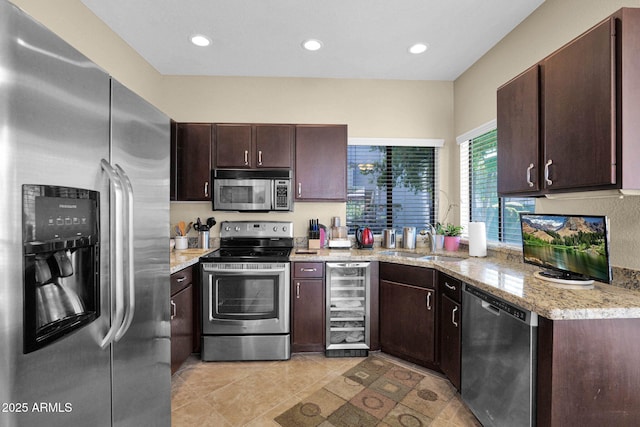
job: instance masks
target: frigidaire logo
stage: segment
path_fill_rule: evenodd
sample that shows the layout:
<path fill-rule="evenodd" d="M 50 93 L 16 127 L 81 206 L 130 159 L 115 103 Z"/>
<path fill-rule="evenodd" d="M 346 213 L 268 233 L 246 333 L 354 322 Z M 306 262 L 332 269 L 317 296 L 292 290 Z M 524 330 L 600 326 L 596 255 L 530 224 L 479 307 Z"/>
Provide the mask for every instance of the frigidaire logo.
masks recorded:
<path fill-rule="evenodd" d="M 77 205 L 73 204 L 59 204 L 59 208 L 68 209 L 73 209 L 77 208 Z"/>

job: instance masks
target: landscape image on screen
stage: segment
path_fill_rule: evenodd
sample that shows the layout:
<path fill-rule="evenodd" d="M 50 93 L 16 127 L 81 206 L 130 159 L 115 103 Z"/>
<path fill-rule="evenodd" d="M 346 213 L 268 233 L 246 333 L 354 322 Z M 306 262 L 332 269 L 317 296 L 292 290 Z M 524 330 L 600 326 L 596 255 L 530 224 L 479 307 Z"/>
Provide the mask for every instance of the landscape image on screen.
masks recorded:
<path fill-rule="evenodd" d="M 529 263 L 579 276 L 583 276 L 608 283 L 611 279 L 608 255 L 606 218 L 599 216 L 575 216 L 532 214 L 521 214 L 521 220 L 524 262 Z"/>

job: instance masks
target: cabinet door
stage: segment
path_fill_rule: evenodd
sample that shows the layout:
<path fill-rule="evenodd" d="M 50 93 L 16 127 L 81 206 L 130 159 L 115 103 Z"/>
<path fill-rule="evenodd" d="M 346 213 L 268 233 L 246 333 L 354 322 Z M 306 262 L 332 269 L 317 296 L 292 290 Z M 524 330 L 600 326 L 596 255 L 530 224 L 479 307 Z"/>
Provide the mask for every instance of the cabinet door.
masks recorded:
<path fill-rule="evenodd" d="M 294 130 L 293 126 L 287 125 L 256 125 L 256 142 L 255 157 L 254 161 L 257 168 L 281 168 L 290 169 L 292 166 L 292 151 L 294 134 Z"/>
<path fill-rule="evenodd" d="M 540 180 L 542 175 L 540 166 L 539 109 L 539 68 L 537 64 L 497 90 L 497 130 L 498 194 L 518 194 L 535 193 L 541 189 Z"/>
<path fill-rule="evenodd" d="M 461 348 L 461 305 L 454 301 L 446 295 L 442 295 L 441 300 L 441 309 L 440 330 L 441 334 L 440 347 L 440 365 L 441 369 L 457 389 L 460 389 Z"/>
<path fill-rule="evenodd" d="M 210 187 L 211 165 L 212 129 L 210 124 L 181 123 L 177 124 L 177 147 L 176 151 L 177 161 L 176 167 L 177 185 L 177 201 L 207 201 L 211 200 Z"/>
<path fill-rule="evenodd" d="M 544 126 L 544 166 L 546 171 L 545 186 L 548 190 L 592 187 L 616 184 L 615 155 L 616 151 L 615 102 L 615 61 L 614 18 L 609 18 L 552 55 L 543 62 Z"/>
<path fill-rule="evenodd" d="M 170 323 L 171 329 L 171 370 L 173 374 L 188 357 L 191 353 L 193 348 L 193 314 L 192 310 L 193 298 L 193 287 L 190 285 L 185 288 L 171 297 L 171 319 Z"/>
<path fill-rule="evenodd" d="M 322 279 L 294 279 L 292 283 L 292 351 L 296 352 L 305 351 L 324 351 L 324 288 Z"/>
<path fill-rule="evenodd" d="M 296 176 L 294 193 L 296 201 L 346 201 L 347 125 L 300 125 L 296 127 L 295 160 L 295 172 Z"/>
<path fill-rule="evenodd" d="M 215 145 L 216 161 L 215 163 L 217 168 L 250 168 L 253 166 L 252 161 L 252 125 L 247 125 L 219 124 L 215 126 Z"/>
<path fill-rule="evenodd" d="M 434 363 L 435 359 L 435 290 L 391 282 L 384 280 L 380 280 L 380 338 L 382 350 L 397 356 L 406 358 L 411 361 L 422 364 Z"/>

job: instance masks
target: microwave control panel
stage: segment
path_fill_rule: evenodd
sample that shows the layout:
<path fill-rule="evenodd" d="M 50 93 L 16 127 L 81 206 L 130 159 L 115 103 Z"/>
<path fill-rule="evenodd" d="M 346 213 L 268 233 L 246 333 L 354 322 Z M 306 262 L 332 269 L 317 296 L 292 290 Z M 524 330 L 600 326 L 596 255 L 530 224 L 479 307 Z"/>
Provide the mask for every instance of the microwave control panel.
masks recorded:
<path fill-rule="evenodd" d="M 275 192 L 274 209 L 279 210 L 289 210 L 291 197 L 290 190 L 290 180 L 275 180 L 274 185 Z"/>

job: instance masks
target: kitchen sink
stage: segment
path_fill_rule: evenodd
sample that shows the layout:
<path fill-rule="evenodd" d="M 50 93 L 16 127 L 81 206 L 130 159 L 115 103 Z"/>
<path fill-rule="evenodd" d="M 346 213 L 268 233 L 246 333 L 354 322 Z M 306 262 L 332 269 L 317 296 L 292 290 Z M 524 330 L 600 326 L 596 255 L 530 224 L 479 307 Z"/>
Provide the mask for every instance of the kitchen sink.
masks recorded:
<path fill-rule="evenodd" d="M 380 253 L 383 255 L 398 256 L 410 258 L 421 258 L 425 256 L 424 254 L 415 253 L 413 252 L 393 251 L 384 251 Z"/>
<path fill-rule="evenodd" d="M 456 262 L 464 260 L 465 259 L 461 257 L 457 257 L 438 255 L 427 255 L 419 258 L 423 260 L 435 261 L 452 262 Z"/>
<path fill-rule="evenodd" d="M 441 255 L 426 255 L 419 253 L 399 251 L 384 251 L 379 253 L 382 255 L 386 255 L 403 257 L 429 261 L 455 262 L 461 261 L 465 258 L 460 257 L 456 257 Z"/>

